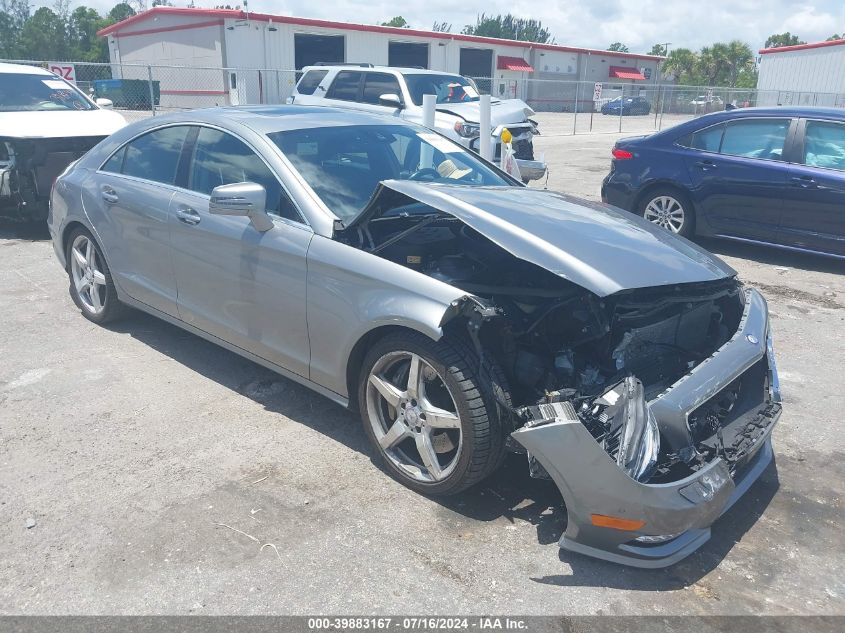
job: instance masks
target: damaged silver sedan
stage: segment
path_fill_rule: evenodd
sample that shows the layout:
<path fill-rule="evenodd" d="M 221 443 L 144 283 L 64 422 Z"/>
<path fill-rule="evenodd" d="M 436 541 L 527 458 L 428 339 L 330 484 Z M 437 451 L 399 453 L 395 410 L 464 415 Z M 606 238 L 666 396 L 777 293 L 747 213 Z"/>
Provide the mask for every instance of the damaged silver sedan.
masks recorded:
<path fill-rule="evenodd" d="M 569 517 L 561 548 L 642 568 L 669 566 L 708 540 L 711 524 L 749 488 L 772 458 L 771 433 L 781 409 L 766 302 L 756 290 L 743 287 L 730 267 L 691 243 L 613 207 L 525 187 L 466 149 L 424 128 L 362 113 L 292 106 L 213 109 L 160 117 L 128 126 L 97 146 L 59 178 L 53 192 L 49 224 L 56 253 L 69 278 L 71 296 L 85 317 L 100 324 L 118 317 L 129 306 L 149 312 L 236 352 L 360 411 L 365 431 L 390 474 L 415 491 L 435 495 L 457 494 L 493 473 L 508 450 L 524 454 L 532 476 L 552 479 L 562 493 Z"/>

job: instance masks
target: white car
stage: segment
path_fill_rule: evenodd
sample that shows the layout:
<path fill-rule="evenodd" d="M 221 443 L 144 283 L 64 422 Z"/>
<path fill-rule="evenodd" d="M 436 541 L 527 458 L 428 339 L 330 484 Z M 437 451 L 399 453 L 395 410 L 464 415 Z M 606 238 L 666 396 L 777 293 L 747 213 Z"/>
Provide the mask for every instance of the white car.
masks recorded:
<path fill-rule="evenodd" d="M 689 102 L 689 105 L 694 106 L 705 106 L 709 104 L 720 105 L 718 106 L 724 105 L 724 101 L 721 96 L 715 95 L 708 96 L 706 95 L 700 95 L 694 99 Z"/>
<path fill-rule="evenodd" d="M 423 94 L 433 94 L 437 96 L 434 130 L 476 152 L 480 150 L 479 91 L 472 80 L 457 74 L 413 68 L 377 67 L 367 63 L 307 66 L 287 103 L 307 105 L 328 105 L 391 115 L 419 124 L 423 123 Z M 496 159 L 501 155 L 500 134 L 505 127 L 512 135 L 512 145 L 520 172 L 525 182 L 542 178 L 546 172 L 546 165 L 534 157 L 533 136 L 539 133 L 537 123 L 529 118 L 535 113 L 524 101 L 517 99 L 502 100 L 491 98 L 491 143 Z"/>
<path fill-rule="evenodd" d="M 69 165 L 102 140 L 126 124 L 122 115 L 109 109 L 112 101 L 102 99 L 92 100 L 73 85 L 45 69 L 31 66 L 0 63 L 0 216 L 20 220 L 42 220 L 47 218 L 48 200 L 53 182 Z"/>

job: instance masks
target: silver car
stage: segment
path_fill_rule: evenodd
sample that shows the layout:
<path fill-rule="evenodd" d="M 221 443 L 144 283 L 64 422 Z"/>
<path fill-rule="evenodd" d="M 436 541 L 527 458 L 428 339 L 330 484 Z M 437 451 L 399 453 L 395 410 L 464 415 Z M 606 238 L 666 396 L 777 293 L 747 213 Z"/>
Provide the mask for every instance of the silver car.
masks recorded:
<path fill-rule="evenodd" d="M 360 412 L 364 430 L 389 473 L 414 490 L 431 495 L 456 494 L 490 475 L 508 450 L 523 453 L 533 476 L 552 479 L 561 491 L 569 515 L 563 548 L 626 564 L 659 568 L 683 558 L 708 540 L 711 524 L 742 495 L 772 459 L 771 433 L 781 409 L 766 303 L 758 291 L 742 287 L 731 268 L 691 243 L 613 207 L 525 187 L 463 147 L 424 128 L 392 118 L 327 108 L 265 107 L 206 109 L 147 119 L 120 130 L 69 167 L 53 186 L 49 224 L 55 251 L 69 277 L 71 297 L 87 319 L 105 324 L 131 307 L 148 312 L 247 357 Z"/>

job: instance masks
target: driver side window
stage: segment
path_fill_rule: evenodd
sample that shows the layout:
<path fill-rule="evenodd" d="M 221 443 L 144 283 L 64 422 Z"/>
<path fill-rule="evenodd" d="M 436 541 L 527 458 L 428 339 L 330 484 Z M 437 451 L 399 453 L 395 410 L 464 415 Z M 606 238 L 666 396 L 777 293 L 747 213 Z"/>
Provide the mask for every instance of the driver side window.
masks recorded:
<path fill-rule="evenodd" d="M 221 185 L 244 182 L 252 182 L 262 185 L 267 192 L 266 205 L 267 212 L 289 220 L 302 223 L 301 216 L 274 174 L 262 159 L 244 143 L 230 134 L 215 129 L 202 127 L 199 131 L 194 147 L 188 179 L 188 188 L 199 193 L 210 195 L 214 188 Z"/>

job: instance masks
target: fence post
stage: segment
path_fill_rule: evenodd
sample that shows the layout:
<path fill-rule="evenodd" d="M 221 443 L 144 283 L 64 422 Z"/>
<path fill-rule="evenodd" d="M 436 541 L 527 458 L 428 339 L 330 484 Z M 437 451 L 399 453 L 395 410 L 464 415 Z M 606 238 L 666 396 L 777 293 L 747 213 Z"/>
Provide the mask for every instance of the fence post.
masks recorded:
<path fill-rule="evenodd" d="M 619 128 L 618 130 L 620 134 L 622 131 L 622 119 L 624 104 L 625 89 L 625 85 L 623 82 L 622 86 L 620 98 L 619 121 Z"/>
<path fill-rule="evenodd" d="M 580 83 L 576 81 L 575 84 L 575 101 L 574 106 L 573 129 L 573 135 L 577 134 L 577 119 L 579 103 L 579 95 Z"/>
<path fill-rule="evenodd" d="M 489 94 L 484 94 L 480 96 L 480 111 L 479 115 L 480 133 L 480 144 L 479 148 L 481 157 L 488 161 L 493 161 L 494 155 L 491 138 L 491 98 Z"/>
<path fill-rule="evenodd" d="M 658 121 L 658 110 L 657 103 L 660 103 L 662 108 L 661 91 L 661 86 L 659 83 L 657 87 L 656 98 L 657 102 L 655 105 L 654 113 L 655 115 L 654 124 L 654 128 L 657 129 Z"/>
<path fill-rule="evenodd" d="M 150 65 L 148 65 L 148 82 L 150 98 L 152 114 L 154 117 L 156 113 L 155 96 L 152 71 Z"/>
<path fill-rule="evenodd" d="M 662 126 L 663 116 L 665 110 L 666 92 L 665 86 L 663 89 L 663 99 L 661 100 L 660 111 L 660 116 L 658 126 L 658 130 L 662 130 Z"/>

